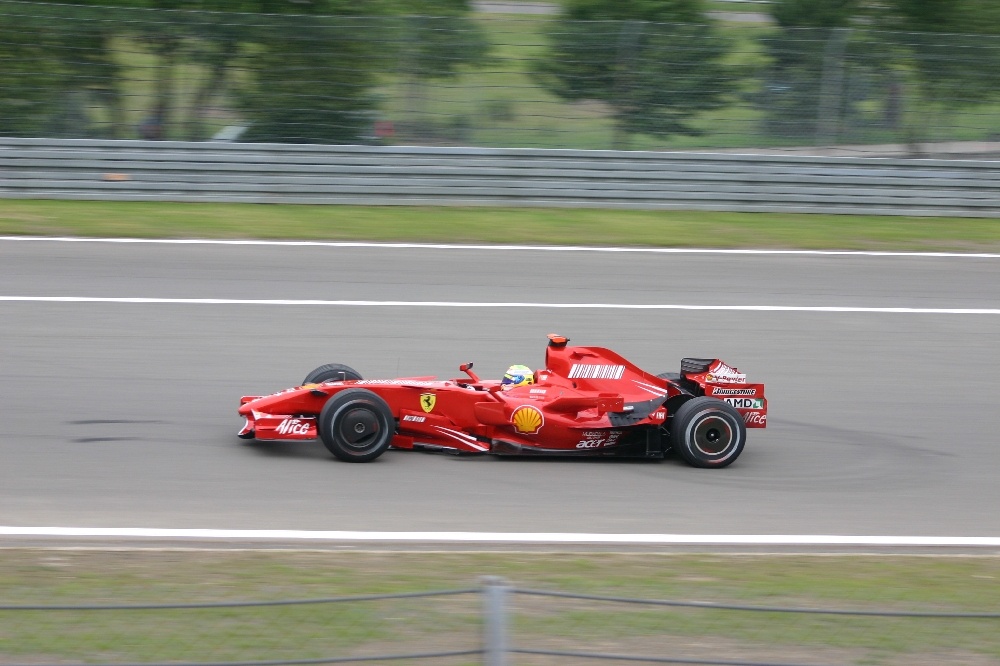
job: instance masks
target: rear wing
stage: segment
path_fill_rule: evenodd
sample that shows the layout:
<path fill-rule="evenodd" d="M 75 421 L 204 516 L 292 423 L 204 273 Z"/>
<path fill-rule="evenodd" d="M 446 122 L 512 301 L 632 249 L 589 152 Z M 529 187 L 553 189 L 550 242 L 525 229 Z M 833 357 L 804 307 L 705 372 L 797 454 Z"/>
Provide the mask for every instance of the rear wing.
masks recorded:
<path fill-rule="evenodd" d="M 758 428 L 766 428 L 767 408 L 767 400 L 764 395 L 764 384 L 747 383 L 746 374 L 718 359 L 683 358 L 681 362 L 681 378 L 698 384 L 705 395 L 728 403 L 739 411 L 747 427 Z"/>

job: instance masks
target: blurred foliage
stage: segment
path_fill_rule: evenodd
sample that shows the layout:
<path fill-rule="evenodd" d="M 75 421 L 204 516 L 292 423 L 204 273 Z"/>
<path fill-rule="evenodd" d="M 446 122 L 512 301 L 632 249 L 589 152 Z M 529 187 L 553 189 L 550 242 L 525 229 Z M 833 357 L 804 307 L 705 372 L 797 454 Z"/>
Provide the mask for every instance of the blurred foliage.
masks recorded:
<path fill-rule="evenodd" d="M 1000 3 L 993 0 L 889 0 L 882 7 L 886 14 L 888 26 L 893 29 L 917 32 L 979 34 L 1000 35 Z"/>
<path fill-rule="evenodd" d="M 896 81 L 890 49 L 881 41 L 872 39 L 870 33 L 859 33 L 843 27 L 822 28 L 787 26 L 760 40 L 770 61 L 761 74 L 763 84 L 758 103 L 763 112 L 765 130 L 772 135 L 825 145 L 837 144 L 850 131 L 885 128 L 891 131 L 898 130 L 902 119 L 899 85 Z M 872 107 L 876 112 L 865 112 Z"/>
<path fill-rule="evenodd" d="M 550 34 L 551 52 L 535 67 L 538 81 L 559 97 L 570 101 L 597 100 L 612 107 L 617 131 L 615 148 L 627 148 L 630 134 L 664 136 L 675 134 L 697 134 L 700 130 L 687 121 L 703 111 L 722 107 L 735 89 L 737 69 L 723 62 L 732 44 L 714 31 L 707 21 L 702 0 L 644 0 L 626 3 L 615 0 L 570 0 Z"/>
<path fill-rule="evenodd" d="M 326 0 L 299 3 L 282 0 L 72 0 L 64 6 L 24 0 L 3 4 L 0 22 L 0 129 L 1 135 L 96 136 L 119 138 L 129 134 L 123 102 L 131 83 L 121 63 L 122 48 L 137 50 L 126 58 L 152 57 L 150 86 L 152 101 L 138 127 L 140 138 L 206 139 L 206 121 L 212 101 L 230 90 L 251 128 L 247 136 L 255 140 L 291 142 L 353 142 L 370 123 L 378 101 L 372 90 L 388 63 L 406 58 L 417 78 L 449 77 L 465 65 L 485 62 L 489 44 L 481 29 L 466 17 L 471 9 L 468 0 L 369 0 L 361 6 L 349 0 Z M 177 103 L 180 85 L 193 85 L 191 109 L 184 109 L 185 123 L 179 127 Z M 96 106 L 104 117 L 101 132 L 94 133 L 87 118 Z M 386 19 L 420 12 L 434 17 L 391 22 Z M 360 12 L 382 22 L 353 19 Z M 192 65 L 208 74 L 193 76 Z"/>
<path fill-rule="evenodd" d="M 473 14 L 471 0 L 102 0 L 51 4 L 29 0 L 0 0 L 0 135 L 205 140 L 226 127 L 242 140 L 309 143 L 377 143 L 655 149 L 851 143 L 910 143 L 931 140 L 992 140 L 1000 110 L 1000 4 L 993 0 L 958 0 L 949 3 L 912 0 L 776 0 L 764 8 L 775 18 L 775 26 L 713 23 L 702 0 L 563 0 L 561 15 L 520 20 Z"/>
<path fill-rule="evenodd" d="M 963 108 L 997 98 L 1000 87 L 1000 40 L 977 33 L 1000 32 L 1000 5 L 993 0 L 889 0 L 877 3 L 860 0 L 773 0 L 767 8 L 779 27 L 777 34 L 762 39 L 771 62 L 765 81 L 763 107 L 768 131 L 786 136 L 813 137 L 818 144 L 836 143 L 843 127 L 878 126 L 906 136 L 915 130 L 904 126 L 904 85 L 922 87 L 924 99 L 946 107 Z M 875 106 L 883 111 L 879 116 L 866 115 L 863 109 Z"/>
<path fill-rule="evenodd" d="M 0 134 L 15 135 L 79 136 L 82 129 L 86 127 L 85 108 L 88 96 L 102 100 L 114 111 L 120 107 L 117 83 L 121 77 L 121 69 L 114 59 L 111 41 L 121 26 L 105 20 L 96 20 L 93 11 L 69 5 L 26 4 L 13 7 L 4 13 L 0 22 L 0 82 L 5 90 L 0 97 Z"/>
<path fill-rule="evenodd" d="M 658 23 L 697 23 L 706 21 L 705 11 L 706 7 L 703 0 L 634 0 L 623 2 L 619 0 L 566 0 L 563 5 L 562 15 L 568 21 L 642 21 Z"/>
<path fill-rule="evenodd" d="M 471 7 L 469 0 L 398 0 L 396 12 L 406 18 L 399 27 L 399 33 L 396 57 L 406 62 L 406 70 L 408 74 L 426 79 L 453 77 L 462 67 L 471 67 L 486 63 L 489 50 L 489 41 L 481 26 L 469 18 Z"/>
<path fill-rule="evenodd" d="M 294 15 L 277 17 L 268 22 L 266 29 L 270 36 L 261 35 L 254 49 L 245 59 L 243 64 L 256 73 L 239 91 L 239 101 L 250 126 L 243 138 L 253 141 L 292 143 L 352 143 L 368 123 L 367 112 L 376 106 L 369 93 L 374 85 L 375 72 L 367 63 L 377 55 L 373 42 L 364 38 L 365 26 L 354 20 L 317 16 Z"/>
<path fill-rule="evenodd" d="M 927 95 L 946 107 L 956 108 L 996 98 L 1000 92 L 1000 4 L 995 0 L 890 0 L 880 20 L 885 27 L 899 32 L 893 36 L 894 41 L 902 46 L 916 68 Z M 949 34 L 947 41 L 935 37 L 941 33 Z"/>
<path fill-rule="evenodd" d="M 895 95 L 900 84 L 899 72 L 909 69 L 915 70 L 928 98 L 946 106 L 958 108 L 997 98 L 1000 87 L 1000 39 L 992 37 L 1000 34 L 1000 3 L 994 0 L 886 0 L 879 2 L 860 0 L 773 0 L 768 6 L 770 13 L 782 30 L 784 41 L 795 41 L 788 32 L 801 27 L 829 30 L 828 45 L 836 51 L 837 29 L 864 29 L 874 27 L 881 30 L 878 41 L 866 37 L 876 49 L 873 53 L 867 46 L 862 52 L 867 56 L 866 65 L 873 70 L 881 70 L 881 85 Z M 814 70 L 819 78 L 841 65 L 828 58 L 822 70 Z"/>
<path fill-rule="evenodd" d="M 859 9 L 862 0 L 772 0 L 767 6 L 768 10 L 778 25 L 784 28 L 828 28 L 847 27 L 854 18 Z"/>

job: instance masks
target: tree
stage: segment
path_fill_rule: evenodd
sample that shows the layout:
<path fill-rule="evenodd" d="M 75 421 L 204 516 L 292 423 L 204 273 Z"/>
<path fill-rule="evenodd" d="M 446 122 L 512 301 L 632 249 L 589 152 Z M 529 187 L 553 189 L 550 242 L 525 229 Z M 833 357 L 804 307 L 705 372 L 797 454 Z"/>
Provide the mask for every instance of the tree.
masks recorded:
<path fill-rule="evenodd" d="M 861 0 L 774 0 L 768 5 L 768 9 L 775 22 L 782 28 L 843 28 L 849 26 L 855 17 L 861 5 Z"/>
<path fill-rule="evenodd" d="M 121 121 L 120 65 L 115 61 L 112 46 L 114 29 L 97 17 L 93 9 L 73 4 L 55 5 L 31 2 L 1 3 L 0 8 L 0 134 L 21 136 L 115 136 Z M 103 105 L 108 111 L 109 120 L 97 125 L 91 123 L 85 110 L 92 105 Z"/>
<path fill-rule="evenodd" d="M 764 122 L 767 133 L 784 138 L 813 141 L 822 144 L 836 143 L 847 134 L 894 121 L 889 113 L 876 114 L 862 112 L 862 102 L 872 102 L 871 97 L 888 91 L 884 106 L 889 110 L 897 90 L 892 84 L 887 51 L 859 21 L 869 10 L 864 0 L 774 0 L 767 8 L 779 29 L 760 40 L 771 63 L 764 71 L 759 103 L 764 112 Z"/>
<path fill-rule="evenodd" d="M 463 67 L 481 62 L 489 48 L 483 33 L 467 16 L 471 9 L 468 0 L 377 0 L 365 4 L 366 17 L 358 18 L 356 3 L 341 0 L 329 0 L 309 11 L 311 15 L 280 17 L 257 42 L 254 52 L 245 60 L 257 74 L 242 96 L 242 108 L 253 124 L 245 137 L 251 140 L 299 142 L 356 142 L 370 129 L 378 104 L 372 90 L 386 74 L 399 74 L 410 81 L 453 76 Z"/>
<path fill-rule="evenodd" d="M 883 15 L 888 27 L 906 31 L 966 34 L 1000 34 L 1000 5 L 994 0 L 950 0 L 946 2 L 939 0 L 888 0 L 883 8 Z"/>
<path fill-rule="evenodd" d="M 295 15 L 270 18 L 267 27 L 269 36 L 254 46 L 254 52 L 243 60 L 253 73 L 251 80 L 241 88 L 241 108 L 251 124 L 243 138 L 252 141 L 303 143 L 355 143 L 371 120 L 369 112 L 376 104 L 370 93 L 375 84 L 375 69 L 371 63 L 378 55 L 374 42 L 365 38 L 365 31 L 358 21 L 336 16 Z"/>
<path fill-rule="evenodd" d="M 407 60 L 409 70 L 419 78 L 428 79 L 453 77 L 461 68 L 481 64 L 486 60 L 489 50 L 489 44 L 484 31 L 468 17 L 472 9 L 469 0 L 396 0 L 392 5 L 392 13 L 404 17 L 402 25 L 403 34 L 399 40 L 399 56 Z"/>
<path fill-rule="evenodd" d="M 882 11 L 880 25 L 899 32 L 895 40 L 907 52 L 915 67 L 926 97 L 946 108 L 953 109 L 995 99 L 1000 91 L 1000 4 L 993 0 L 889 0 Z"/>
<path fill-rule="evenodd" d="M 419 65 L 413 77 L 452 76 L 464 65 L 481 61 L 487 46 L 484 36 L 468 18 L 469 0 L 365 0 L 360 7 L 357 0 L 71 0 L 56 5 L 38 0 L 0 1 L 0 103 L 0 133 L 22 135 L 105 136 L 124 138 L 132 132 L 127 115 L 138 112 L 147 119 L 139 125 L 155 137 L 201 139 L 208 133 L 207 110 L 226 91 L 235 97 L 252 129 L 246 136 L 271 141 L 355 141 L 371 119 L 377 101 L 372 92 L 383 72 L 397 73 L 397 60 L 404 57 Z M 415 38 L 401 39 L 398 30 L 412 25 L 395 17 L 421 12 L 433 15 L 422 22 L 427 28 Z"/>
<path fill-rule="evenodd" d="M 730 45 L 707 24 L 702 0 L 635 0 L 631 2 L 612 0 L 569 0 L 550 34 L 551 48 L 548 58 L 537 67 L 535 74 L 539 81 L 556 95 L 567 100 L 597 100 L 605 102 L 612 109 L 616 130 L 615 147 L 624 148 L 632 134 L 644 134 L 661 137 L 676 134 L 696 135 L 700 132 L 690 122 L 698 113 L 723 106 L 735 83 L 735 70 L 722 63 Z"/>

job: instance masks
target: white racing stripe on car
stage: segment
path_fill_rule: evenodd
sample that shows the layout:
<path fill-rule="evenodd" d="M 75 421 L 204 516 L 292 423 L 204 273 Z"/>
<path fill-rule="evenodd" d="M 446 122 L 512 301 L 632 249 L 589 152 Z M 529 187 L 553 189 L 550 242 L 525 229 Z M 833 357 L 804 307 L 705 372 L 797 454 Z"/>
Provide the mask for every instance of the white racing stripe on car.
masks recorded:
<path fill-rule="evenodd" d="M 0 526 L 0 536 L 19 537 L 88 537 L 166 539 L 253 540 L 273 540 L 296 541 L 304 540 L 397 542 L 402 541 L 452 542 L 555 543 L 646 545 L 738 545 L 793 546 L 976 547 L 1000 547 L 1000 537 L 922 536 L 810 535 L 619 534 L 591 533 L 437 532 L 264 530 L 234 529 L 171 529 L 141 528 Z"/>
<path fill-rule="evenodd" d="M 604 303 L 463 302 L 455 301 L 400 301 L 289 299 L 166 298 L 127 297 L 33 296 L 0 296 L 0 302 L 98 303 L 181 305 L 250 305 L 273 306 L 332 306 L 478 308 L 600 309 L 623 310 L 679 310 L 787 312 L 931 314 L 948 314 L 999 315 L 1000 308 L 921 308 L 899 307 L 813 306 L 747 305 L 650 304 Z"/>
<path fill-rule="evenodd" d="M 636 380 L 633 380 L 639 387 L 648 392 L 659 397 L 664 397 L 668 395 L 668 391 L 660 387 Z"/>
<path fill-rule="evenodd" d="M 279 241 L 244 239 L 149 239 L 127 238 L 44 237 L 32 236 L 0 236 L 0 241 L 84 243 L 249 246 L 401 249 L 519 251 L 623 253 L 752 255 L 831 256 L 908 257 L 1000 259 L 1000 254 L 994 253 L 876 251 L 826 250 L 687 248 L 560 246 L 495 244 L 447 244 L 394 242 L 330 241 Z"/>
<path fill-rule="evenodd" d="M 474 437 L 463 432 L 450 429 L 440 426 L 434 426 L 438 431 L 447 436 L 449 436 L 481 451 L 487 451 L 489 448 L 481 444 Z"/>

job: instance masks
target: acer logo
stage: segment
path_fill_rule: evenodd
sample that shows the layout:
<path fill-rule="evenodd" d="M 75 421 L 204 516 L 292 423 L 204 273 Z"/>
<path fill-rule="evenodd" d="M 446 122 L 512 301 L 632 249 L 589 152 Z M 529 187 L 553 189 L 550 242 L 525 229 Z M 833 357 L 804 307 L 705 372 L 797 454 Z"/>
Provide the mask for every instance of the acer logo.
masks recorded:
<path fill-rule="evenodd" d="M 277 426 L 276 430 L 279 434 L 298 435 L 304 435 L 308 434 L 310 426 L 308 422 L 305 422 L 299 419 L 285 419 Z"/>
<path fill-rule="evenodd" d="M 415 422 L 420 423 L 425 422 L 426 418 L 422 416 L 404 415 L 403 421 L 410 422 Z"/>

